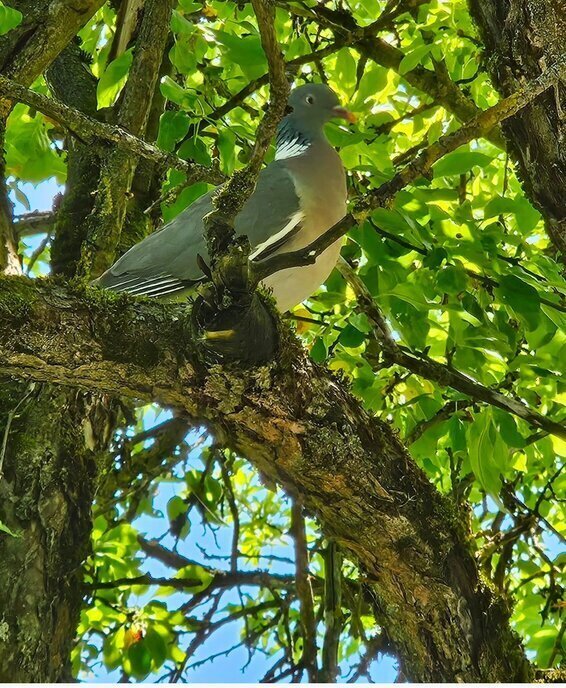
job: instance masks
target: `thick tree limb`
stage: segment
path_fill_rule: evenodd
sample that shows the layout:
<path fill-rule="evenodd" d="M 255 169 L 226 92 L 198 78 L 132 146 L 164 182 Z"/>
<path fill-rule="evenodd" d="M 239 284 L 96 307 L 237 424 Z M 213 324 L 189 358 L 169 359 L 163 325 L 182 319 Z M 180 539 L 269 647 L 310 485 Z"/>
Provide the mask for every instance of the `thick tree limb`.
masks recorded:
<path fill-rule="evenodd" d="M 73 135 L 87 143 L 98 144 L 109 142 L 118 148 L 153 161 L 158 164 L 184 172 L 193 182 L 206 181 L 219 184 L 225 178 L 218 171 L 195 163 L 188 162 L 149 143 L 133 135 L 121 127 L 100 122 L 83 114 L 79 111 L 60 102 L 24 87 L 12 80 L 0 75 L 0 93 L 34 108 L 63 125 Z"/>
<path fill-rule="evenodd" d="M 22 4 L 9 0 L 5 3 L 9 6 L 21 6 L 24 16 L 23 23 L 1 40 L 6 46 L 0 45 L 0 69 L 4 75 L 26 86 L 30 85 L 54 60 L 77 33 L 103 4 L 105 0 L 54 0 L 50 2 L 34 0 Z M 11 106 L 9 100 L 2 99 L 0 103 L 0 117 L 6 116 Z M 30 15 L 31 21 L 27 21 L 26 14 Z"/>
<path fill-rule="evenodd" d="M 317 514 L 326 532 L 358 560 L 375 601 L 375 612 L 404 662 L 404 673 L 414 680 L 521 680 L 531 676 L 519 642 L 509 628 L 506 607 L 483 586 L 467 544 L 465 529 L 449 503 L 438 494 L 407 454 L 388 426 L 370 417 L 331 374 L 313 365 L 298 344 L 288 339 L 276 364 L 247 370 L 200 365 L 199 346 L 186 333 L 184 309 L 90 290 L 73 291 L 47 281 L 39 283 L 20 278 L 3 278 L 0 291 L 0 374 L 75 386 L 148 400 L 183 409 L 192 417 L 208 424 L 217 439 L 248 458 L 266 475 L 304 498 L 306 507 Z"/>
<path fill-rule="evenodd" d="M 469 0 L 470 12 L 477 24 L 490 59 L 486 62 L 495 86 L 504 95 L 511 93 L 526 80 L 533 78 L 563 55 L 566 43 L 565 4 L 563 0 L 474 0 Z M 564 201 L 566 193 L 566 165 L 563 153 L 565 132 L 564 81 L 551 92 L 507 122 L 504 128 L 512 157 L 517 161 L 519 175 L 528 196 L 546 218 L 546 231 L 558 254 L 566 266 L 566 213 Z"/>

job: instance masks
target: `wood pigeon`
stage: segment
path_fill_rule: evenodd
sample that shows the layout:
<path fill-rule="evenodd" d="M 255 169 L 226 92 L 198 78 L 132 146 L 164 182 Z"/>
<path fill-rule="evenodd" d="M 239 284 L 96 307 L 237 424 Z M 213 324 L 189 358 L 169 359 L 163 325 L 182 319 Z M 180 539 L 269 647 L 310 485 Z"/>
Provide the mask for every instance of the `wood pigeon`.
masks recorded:
<path fill-rule="evenodd" d="M 247 235 L 252 249 L 250 259 L 258 261 L 276 253 L 292 251 L 305 247 L 346 215 L 347 190 L 345 172 L 338 154 L 326 139 L 323 129 L 325 123 L 337 116 L 355 122 L 355 117 L 339 104 L 336 94 L 324 84 L 308 84 L 292 90 L 288 103 L 288 113 L 278 127 L 275 159 L 261 171 L 255 189 L 235 219 L 234 226 L 237 235 Z M 130 249 L 94 283 L 102 287 L 138 295 L 176 300 L 186 297 L 204 277 L 197 260 L 199 253 L 206 263 L 208 257 L 204 232 L 203 217 L 213 210 L 213 189 L 198 199 L 171 221 Z M 319 256 L 313 265 L 282 270 L 266 278 L 265 285 L 272 288 L 278 307 L 282 312 L 295 306 L 308 297 L 326 280 L 338 260 L 342 240 L 338 240 Z"/>

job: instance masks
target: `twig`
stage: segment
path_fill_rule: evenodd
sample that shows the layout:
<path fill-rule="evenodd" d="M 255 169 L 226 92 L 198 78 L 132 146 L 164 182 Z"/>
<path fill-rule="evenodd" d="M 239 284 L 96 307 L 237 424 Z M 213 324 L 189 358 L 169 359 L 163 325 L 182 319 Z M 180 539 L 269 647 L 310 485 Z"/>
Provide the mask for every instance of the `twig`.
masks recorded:
<path fill-rule="evenodd" d="M 447 402 L 430 418 L 419 422 L 405 438 L 405 444 L 408 446 L 415 442 L 429 429 L 437 424 L 450 419 L 454 414 L 464 410 L 475 402 L 468 400 L 453 400 Z"/>
<path fill-rule="evenodd" d="M 301 498 L 293 498 L 291 509 L 291 534 L 294 540 L 295 552 L 295 573 L 297 594 L 300 602 L 300 621 L 303 641 L 302 664 L 306 669 L 310 683 L 318 683 L 317 647 L 316 638 L 317 632 L 314 611 L 313 593 L 309 577 L 309 562 L 305 523 Z"/>
<path fill-rule="evenodd" d="M 14 224 L 14 228 L 18 238 L 22 238 L 26 236 L 30 236 L 47 232 L 55 226 L 56 214 L 54 211 L 33 211 L 15 217 Z"/>
<path fill-rule="evenodd" d="M 329 541 L 324 555 L 325 567 L 324 616 L 326 628 L 322 651 L 322 667 L 320 673 L 320 682 L 331 683 L 335 682 L 338 674 L 338 653 L 342 624 L 342 612 L 341 608 L 342 602 L 341 586 L 342 568 L 342 556 L 335 541 Z"/>
<path fill-rule="evenodd" d="M 26 389 L 24 394 L 13 409 L 8 412 L 3 435 L 2 443 L 0 449 L 0 478 L 3 478 L 3 465 L 7 449 L 8 440 L 11 427 L 13 421 L 16 416 L 19 409 L 33 393 L 36 387 L 36 382 L 30 382 L 26 385 Z"/>
<path fill-rule="evenodd" d="M 369 639 L 366 644 L 366 650 L 364 654 L 361 658 L 357 667 L 352 676 L 349 678 L 348 683 L 355 683 L 362 677 L 370 679 L 369 671 L 372 663 L 380 653 L 384 651 L 388 644 L 384 631 L 378 635 Z"/>
<path fill-rule="evenodd" d="M 35 264 L 52 240 L 52 236 L 49 231 L 40 243 L 32 253 L 29 259 L 26 269 L 26 275 L 29 276 Z"/>

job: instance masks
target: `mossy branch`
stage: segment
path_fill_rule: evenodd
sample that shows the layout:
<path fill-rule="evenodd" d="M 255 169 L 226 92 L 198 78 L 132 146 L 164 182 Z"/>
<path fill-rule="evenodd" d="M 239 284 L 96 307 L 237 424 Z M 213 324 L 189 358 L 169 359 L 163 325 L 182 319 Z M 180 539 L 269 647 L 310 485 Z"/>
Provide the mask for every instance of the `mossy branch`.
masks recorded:
<path fill-rule="evenodd" d="M 466 528 L 451 504 L 439 494 L 409 456 L 390 427 L 367 414 L 339 380 L 311 362 L 299 343 L 287 336 L 277 362 L 264 367 L 202 366 L 199 362 L 199 345 L 186 330 L 186 309 L 80 287 L 70 288 L 48 280 L 0 279 L 0 375 L 67 385 L 155 402 L 184 410 L 194 421 L 207 424 L 218 441 L 250 459 L 264 475 L 304 499 L 305 507 L 318 517 L 327 536 L 332 538 L 358 562 L 375 603 L 374 611 L 402 659 L 403 674 L 416 681 L 528 681 L 532 671 L 524 656 L 520 642 L 510 629 L 505 605 L 483 585 L 467 541 Z"/>

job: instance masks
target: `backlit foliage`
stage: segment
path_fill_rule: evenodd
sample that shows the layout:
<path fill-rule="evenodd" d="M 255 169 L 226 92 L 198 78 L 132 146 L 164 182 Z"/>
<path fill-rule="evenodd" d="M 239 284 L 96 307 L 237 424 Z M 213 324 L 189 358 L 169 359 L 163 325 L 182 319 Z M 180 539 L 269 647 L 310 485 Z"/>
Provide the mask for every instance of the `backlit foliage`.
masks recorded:
<path fill-rule="evenodd" d="M 131 410 L 113 445 L 113 462 L 100 487 L 94 510 L 93 554 L 86 566 L 87 591 L 73 660 L 77 677 L 179 680 L 235 679 L 299 679 L 304 638 L 294 580 L 297 540 L 291 532 L 291 498 L 264 484 L 244 460 L 216 446 L 205 432 L 150 406 Z M 396 342 L 419 359 L 439 362 L 557 421 L 564 420 L 565 387 L 559 371 L 566 357 L 564 284 L 540 215 L 525 196 L 506 152 L 492 135 L 444 156 L 434 167 L 433 175 L 400 192 L 391 207 L 377 210 L 345 239 L 343 253 L 384 313 Z M 385 359 L 371 334 L 371 323 L 337 269 L 320 292 L 294 311 L 296 326 L 313 359 L 345 376 L 368 410 L 392 424 L 434 484 L 468 510 L 475 551 L 484 575 L 514 605 L 513 622 L 530 655 L 541 668 L 556 666 L 564 659 L 564 557 L 566 475 L 561 473 L 566 447 L 564 441 L 499 408 L 415 374 Z M 276 28 L 294 83 L 325 79 L 358 117 L 358 125 L 330 124 L 326 132 L 347 166 L 351 199 L 384 182 L 422 148 L 462 122 L 438 95 L 449 84 L 482 110 L 499 100 L 487 76 L 477 36 L 463 1 L 402 2 L 336 0 L 322 5 L 309 1 L 278 3 Z M 172 21 L 171 68 L 160 84 L 168 105 L 161 118 L 157 145 L 208 166 L 216 159 L 226 175 L 246 163 L 268 95 L 265 61 L 252 8 L 245 3 L 179 0 Z M 391 660 L 378 661 L 390 649 L 386 637 L 376 628 L 355 566 L 344 559 L 338 602 L 336 639 L 324 632 L 329 613 L 329 558 L 334 546 L 323 538 L 315 521 L 305 520 L 319 649 L 338 640 L 341 678 L 393 678 Z M 26 206 L 21 183 L 65 180 L 65 152 L 61 127 L 19 104 L 10 117 L 7 135 L 7 170 L 15 200 Z M 88 67 L 98 79 L 98 108 L 110 107 L 120 95 L 133 56 L 130 50 L 108 64 L 116 17 L 106 5 L 80 33 Z M 347 34 L 402 6 L 373 38 L 402 52 L 394 68 L 373 59 Z M 162 219 L 170 220 L 209 187 L 202 183 L 185 187 L 182 172 L 169 171 L 163 183 Z M 35 275 L 48 271 L 49 239 L 45 234 L 25 239 L 27 265 Z M 435 83 L 436 94 L 417 87 L 422 73 Z M 297 58 L 319 51 L 322 57 L 300 64 Z M 40 79 L 33 87 L 47 94 L 47 85 Z"/>

